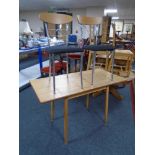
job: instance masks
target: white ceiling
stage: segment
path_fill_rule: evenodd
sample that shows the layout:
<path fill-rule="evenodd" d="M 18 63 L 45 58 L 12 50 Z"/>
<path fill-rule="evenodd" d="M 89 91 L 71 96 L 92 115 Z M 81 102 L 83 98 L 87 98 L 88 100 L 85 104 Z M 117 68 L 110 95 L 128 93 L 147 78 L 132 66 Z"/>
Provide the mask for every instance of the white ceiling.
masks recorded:
<path fill-rule="evenodd" d="M 103 6 L 105 8 L 115 8 L 120 9 L 133 8 L 131 9 L 135 8 L 135 0 L 19 0 L 19 7 L 20 11 L 40 10 L 50 10 L 52 8 L 69 8 L 67 9 L 76 8 L 83 8 L 97 6 Z"/>

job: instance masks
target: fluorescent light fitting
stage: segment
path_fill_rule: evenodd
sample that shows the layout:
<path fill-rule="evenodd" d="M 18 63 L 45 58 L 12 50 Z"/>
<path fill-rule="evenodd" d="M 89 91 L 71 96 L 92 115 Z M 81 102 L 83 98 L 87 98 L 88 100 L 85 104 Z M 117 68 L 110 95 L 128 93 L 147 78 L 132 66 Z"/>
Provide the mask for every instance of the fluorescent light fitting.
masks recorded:
<path fill-rule="evenodd" d="M 112 19 L 117 20 L 115 19 L 119 19 L 119 17 L 112 17 Z"/>
<path fill-rule="evenodd" d="M 109 13 L 117 13 L 117 9 L 105 9 L 104 11 L 104 15 L 107 15 Z"/>

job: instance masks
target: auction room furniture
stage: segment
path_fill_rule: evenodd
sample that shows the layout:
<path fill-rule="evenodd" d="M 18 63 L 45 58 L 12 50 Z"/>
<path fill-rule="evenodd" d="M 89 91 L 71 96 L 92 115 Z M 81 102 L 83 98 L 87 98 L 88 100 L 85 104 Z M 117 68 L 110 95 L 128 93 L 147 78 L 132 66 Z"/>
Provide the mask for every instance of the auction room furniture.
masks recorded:
<path fill-rule="evenodd" d="M 113 69 L 113 73 L 122 77 L 129 77 L 132 69 L 132 65 L 134 54 L 129 50 L 117 50 L 119 49 L 115 50 L 114 61 Z M 133 116 L 135 116 L 135 96 L 133 82 L 135 80 L 130 80 L 132 81 L 119 83 L 125 85 L 129 84 L 130 86 L 131 103 L 132 107 Z M 118 99 L 122 99 L 121 95 L 119 94 L 115 88 L 116 87 L 111 86 L 109 91 Z M 112 64 L 112 59 L 110 59 L 108 66 L 108 71 L 111 72 Z"/>
<path fill-rule="evenodd" d="M 113 75 L 113 80 L 111 80 L 111 73 L 108 72 L 102 69 L 96 69 L 94 75 L 94 79 L 95 79 L 93 87 L 91 84 L 92 83 L 91 74 L 91 70 L 83 71 L 83 89 L 81 89 L 79 72 L 73 73 L 68 74 L 68 80 L 66 80 L 66 75 L 60 75 L 56 76 L 55 83 L 56 81 L 56 92 L 55 94 L 53 88 L 53 84 L 52 80 L 49 84 L 49 77 L 45 78 L 38 79 L 32 80 L 30 82 L 39 100 L 41 104 L 49 103 L 50 101 L 51 105 L 51 118 L 53 121 L 54 117 L 54 101 L 58 99 L 64 99 L 64 143 L 67 144 L 68 142 L 68 101 L 71 99 L 81 96 L 96 92 L 97 91 L 106 91 L 105 99 L 104 118 L 105 122 L 107 122 L 108 112 L 108 102 L 109 90 L 109 86 L 119 83 L 133 80 L 134 79 L 134 75 L 132 72 L 129 77 L 122 77 L 115 75 Z"/>
<path fill-rule="evenodd" d="M 94 43 L 94 45 L 97 40 L 95 42 L 95 37 L 97 38 L 98 34 L 99 36 L 100 25 L 102 22 L 102 18 L 98 17 L 81 16 L 78 15 L 77 18 L 80 28 L 81 32 L 81 41 L 85 42 L 83 44 L 85 45 L 92 44 L 92 39 Z M 70 59 L 75 61 L 75 72 L 76 70 L 77 61 L 80 59 L 80 54 L 78 53 L 72 53 L 68 55 Z M 88 59 L 88 61 L 87 68 L 89 63 L 90 63 L 90 59 L 87 57 L 90 57 L 90 51 L 85 51 L 84 55 L 85 61 Z"/>
<path fill-rule="evenodd" d="M 115 51 L 114 60 L 113 72 L 118 75 L 123 76 L 129 76 L 131 69 L 132 71 L 131 67 L 132 69 L 133 53 L 129 50 L 120 50 L 116 49 Z M 112 63 L 112 59 L 110 59 L 108 66 L 108 71 L 110 71 L 111 73 Z"/>
<path fill-rule="evenodd" d="M 49 33 L 51 33 L 51 28 L 57 27 L 59 28 L 55 30 L 55 38 L 58 31 L 59 33 L 61 30 L 62 25 L 67 24 L 69 24 L 72 20 L 72 16 L 61 14 L 56 13 L 52 13 L 42 12 L 44 13 L 40 13 L 39 17 L 44 23 L 45 31 L 48 38 L 50 37 Z M 66 72 L 66 68 L 68 73 L 68 60 L 67 63 L 62 60 L 62 57 L 60 61 L 54 61 L 55 60 L 53 59 L 52 60 L 55 62 L 53 64 L 53 66 L 51 66 L 51 62 L 51 58 L 50 58 L 49 59 L 49 66 L 47 67 L 43 67 L 41 71 L 43 73 L 49 74 L 50 76 L 51 72 L 53 74 L 60 72 L 60 71 L 65 70 Z M 53 58 L 54 56 L 54 54 L 52 54 L 52 58 Z M 53 34 L 52 37 L 54 37 Z M 50 42 L 49 45 L 50 47 Z M 53 26 L 55 27 L 52 27 Z M 50 54 L 49 56 L 50 57 Z"/>
<path fill-rule="evenodd" d="M 109 86 L 119 83 L 127 81 L 132 81 L 130 80 L 134 79 L 134 75 L 131 73 L 129 77 L 121 77 L 117 75 L 113 75 L 113 59 L 114 51 L 115 49 L 113 45 L 107 44 L 102 44 L 100 45 L 85 45 L 81 47 L 81 46 L 70 45 L 54 46 L 49 46 L 45 49 L 49 54 L 49 58 L 51 54 L 52 56 L 53 67 L 53 71 L 55 67 L 54 64 L 54 54 L 80 52 L 81 54 L 80 75 L 79 72 L 75 73 L 71 73 L 66 75 L 59 75 L 55 77 L 54 71 L 53 74 L 53 80 L 51 80 L 51 71 L 49 68 L 49 76 L 50 77 L 33 80 L 32 79 L 31 84 L 38 98 L 41 103 L 51 102 L 51 114 L 52 120 L 54 117 L 54 105 L 55 107 L 54 101 L 61 98 L 64 98 L 64 139 L 65 145 L 68 141 L 68 100 L 74 98 L 92 93 L 99 91 L 106 91 L 105 104 L 105 111 L 104 116 L 105 122 L 107 121 L 108 109 L 108 102 Z M 112 52 L 112 64 L 111 73 L 102 69 L 96 69 L 95 71 L 95 65 L 96 51 L 105 51 L 107 50 Z M 87 70 L 82 73 L 83 54 L 83 50 L 89 50 L 94 52 L 95 53 L 93 59 L 93 66 L 92 70 Z M 50 67 L 51 65 L 51 59 L 49 65 Z"/>
<path fill-rule="evenodd" d="M 77 19 L 79 24 L 83 26 L 87 26 L 85 25 L 89 26 L 89 29 L 87 31 L 89 32 L 87 32 L 89 36 L 89 44 L 92 45 L 90 44 L 95 44 L 96 46 L 98 37 L 99 36 L 100 26 L 102 22 L 102 18 L 100 17 L 95 17 L 83 16 L 79 16 L 78 14 Z M 92 52 L 90 50 L 88 56 L 87 71 L 90 67 L 91 63 L 91 56 Z M 81 31 L 81 38 L 82 40 L 82 36 L 85 34 L 82 34 L 83 33 L 87 33 L 82 31 Z M 93 53 L 95 55 L 96 55 L 94 51 Z"/>

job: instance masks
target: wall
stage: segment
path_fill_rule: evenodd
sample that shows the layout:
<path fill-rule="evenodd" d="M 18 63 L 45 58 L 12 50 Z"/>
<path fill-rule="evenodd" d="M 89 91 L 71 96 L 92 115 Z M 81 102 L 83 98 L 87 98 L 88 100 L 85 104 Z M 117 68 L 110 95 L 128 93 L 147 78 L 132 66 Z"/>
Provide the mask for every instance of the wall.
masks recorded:
<path fill-rule="evenodd" d="M 77 17 L 75 16 L 80 15 L 85 16 L 86 14 L 86 9 L 75 9 L 70 11 L 73 13 L 73 34 L 75 34 L 75 31 L 78 30 L 79 34 L 80 35 L 81 35 L 80 30 L 78 24 Z"/>
<path fill-rule="evenodd" d="M 86 9 L 86 15 L 88 16 L 101 17 L 104 15 L 104 8 L 102 7 L 90 7 Z"/>
<path fill-rule="evenodd" d="M 43 27 L 43 24 L 40 20 L 38 16 L 40 12 L 41 11 L 22 11 L 24 12 L 20 12 L 19 15 L 19 20 L 24 19 L 25 19 L 29 22 L 30 28 L 31 28 L 33 32 L 40 32 Z"/>
<path fill-rule="evenodd" d="M 71 11 L 73 14 L 73 32 L 75 35 L 75 31 L 78 30 L 80 33 L 79 29 L 78 24 L 76 17 L 76 15 L 80 15 L 93 16 L 97 16 L 102 17 L 104 14 L 104 8 L 100 7 L 88 7 L 90 8 L 82 9 L 72 9 Z M 30 27 L 34 33 L 35 32 L 41 31 L 42 28 L 43 30 L 43 25 L 38 16 L 40 12 L 41 11 L 20 11 L 19 15 L 19 19 L 26 19 L 29 23 Z M 119 9 L 117 14 L 114 16 L 119 16 L 121 20 L 122 19 L 126 19 L 123 21 L 126 23 L 134 23 L 135 15 L 135 10 L 130 8 L 131 9 Z M 129 19 L 134 19 L 132 20 L 127 20 Z"/>

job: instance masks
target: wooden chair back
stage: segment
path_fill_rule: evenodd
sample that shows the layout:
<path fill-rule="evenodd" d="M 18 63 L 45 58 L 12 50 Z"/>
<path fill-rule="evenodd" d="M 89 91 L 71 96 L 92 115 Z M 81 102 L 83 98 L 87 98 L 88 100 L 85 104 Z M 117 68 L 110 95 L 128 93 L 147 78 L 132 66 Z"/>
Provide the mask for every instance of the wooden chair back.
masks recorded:
<path fill-rule="evenodd" d="M 55 24 L 66 24 L 71 22 L 72 21 L 72 17 L 71 16 L 62 14 L 54 13 L 42 12 L 44 13 L 40 13 L 39 16 L 40 20 L 41 20 L 48 23 Z"/>
<path fill-rule="evenodd" d="M 129 76 L 130 72 L 132 68 L 133 57 L 133 53 L 129 50 L 115 50 L 114 61 L 114 73 L 120 75 L 118 76 L 122 76 L 126 77 Z M 108 69 L 109 72 L 111 72 L 112 66 L 112 57 L 109 62 Z"/>
<path fill-rule="evenodd" d="M 98 17 L 94 17 L 82 16 L 77 15 L 77 17 L 79 24 L 84 25 L 95 25 L 103 23 L 102 22 L 102 18 Z"/>
<path fill-rule="evenodd" d="M 102 22 L 102 18 L 100 17 L 95 17 L 83 16 L 77 15 L 77 19 L 79 24 L 84 25 L 89 25 L 89 40 L 91 44 L 92 42 L 92 36 L 93 38 L 92 30 L 95 30 L 93 28 L 95 27 L 93 26 L 100 25 Z"/>
<path fill-rule="evenodd" d="M 57 34 L 57 38 L 60 38 L 64 40 L 66 39 L 66 35 L 68 35 L 68 31 L 67 33 L 65 26 L 71 22 L 72 22 L 72 16 L 63 14 L 55 13 L 53 13 L 43 12 L 39 14 L 40 21 L 41 20 L 43 21 L 45 25 L 45 30 L 46 28 L 45 33 L 46 31 L 47 36 L 56 36 Z M 62 27 L 61 30 L 62 30 L 60 34 L 59 36 L 57 31 L 56 33 L 57 30 L 56 25 L 60 25 L 60 23 Z"/>
<path fill-rule="evenodd" d="M 96 65 L 97 65 L 104 69 L 104 70 L 108 70 L 109 61 L 111 60 L 111 52 L 109 51 L 99 51 L 97 52 L 96 53 Z"/>
<path fill-rule="evenodd" d="M 77 19 L 79 24 L 82 25 L 88 25 L 89 27 L 89 43 L 92 44 L 93 44 L 94 36 L 93 34 L 95 34 L 91 31 L 94 31 L 94 28 L 96 25 L 100 25 L 101 24 L 103 19 L 100 17 L 95 17 L 83 16 L 77 15 Z M 89 51 L 88 58 L 87 71 L 90 67 L 92 59 L 91 52 L 91 51 Z"/>

